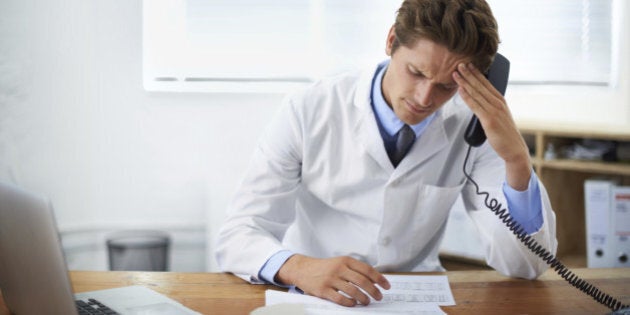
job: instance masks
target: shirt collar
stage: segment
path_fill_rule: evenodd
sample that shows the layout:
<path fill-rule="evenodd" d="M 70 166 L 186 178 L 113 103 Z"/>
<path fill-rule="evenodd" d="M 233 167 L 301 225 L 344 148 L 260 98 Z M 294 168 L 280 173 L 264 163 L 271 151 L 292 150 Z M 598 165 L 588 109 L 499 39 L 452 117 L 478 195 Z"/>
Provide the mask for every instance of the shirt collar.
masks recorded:
<path fill-rule="evenodd" d="M 390 106 L 386 102 L 382 93 L 382 81 L 389 64 L 390 60 L 386 60 L 377 67 L 376 77 L 373 81 L 372 92 L 372 100 L 375 113 L 377 118 L 386 132 L 390 135 L 394 135 L 401 129 L 404 124 L 396 115 Z M 417 138 L 423 133 L 426 128 L 435 117 L 437 112 L 436 111 L 419 123 L 410 126 L 414 131 Z"/>

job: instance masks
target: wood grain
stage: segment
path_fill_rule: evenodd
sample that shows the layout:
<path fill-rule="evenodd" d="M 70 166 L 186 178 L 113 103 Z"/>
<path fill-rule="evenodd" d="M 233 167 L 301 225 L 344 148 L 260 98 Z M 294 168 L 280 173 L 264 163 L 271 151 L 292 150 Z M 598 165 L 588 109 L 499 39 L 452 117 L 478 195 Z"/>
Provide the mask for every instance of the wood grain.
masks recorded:
<path fill-rule="evenodd" d="M 442 308 L 447 314 L 607 314 L 609 310 L 569 285 L 552 271 L 547 272 L 537 280 L 524 280 L 505 277 L 494 271 L 455 271 L 438 274 L 447 274 L 457 305 Z M 75 292 L 82 292 L 131 285 L 142 285 L 164 294 L 203 314 L 247 314 L 256 308 L 264 305 L 264 292 L 268 289 L 280 289 L 266 285 L 252 285 L 230 274 L 218 273 L 133 272 L 132 272 L 71 271 L 70 275 Z M 574 272 L 626 304 L 630 304 L 630 269 L 626 268 L 616 269 L 576 269 Z M 10 314 L 0 298 L 0 315 Z"/>

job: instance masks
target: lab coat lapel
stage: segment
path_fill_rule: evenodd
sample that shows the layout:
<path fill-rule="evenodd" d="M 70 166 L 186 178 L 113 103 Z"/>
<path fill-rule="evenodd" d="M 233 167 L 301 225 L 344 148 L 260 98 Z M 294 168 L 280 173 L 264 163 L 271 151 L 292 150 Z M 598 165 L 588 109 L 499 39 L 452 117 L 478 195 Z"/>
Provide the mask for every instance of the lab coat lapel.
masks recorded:
<path fill-rule="evenodd" d="M 370 111 L 366 111 L 359 119 L 355 127 L 356 139 L 358 139 L 367 152 L 383 169 L 389 173 L 393 172 L 394 168 L 387 154 L 380 134 L 374 118 L 374 114 Z"/>
<path fill-rule="evenodd" d="M 384 146 L 382 138 L 379 131 L 371 104 L 371 97 L 370 95 L 373 72 L 366 71 L 362 75 L 358 83 L 353 100 L 354 106 L 358 107 L 358 116 L 354 127 L 355 137 L 365 149 L 368 154 L 386 171 L 390 173 L 394 171 L 394 168 L 390 161 Z"/>

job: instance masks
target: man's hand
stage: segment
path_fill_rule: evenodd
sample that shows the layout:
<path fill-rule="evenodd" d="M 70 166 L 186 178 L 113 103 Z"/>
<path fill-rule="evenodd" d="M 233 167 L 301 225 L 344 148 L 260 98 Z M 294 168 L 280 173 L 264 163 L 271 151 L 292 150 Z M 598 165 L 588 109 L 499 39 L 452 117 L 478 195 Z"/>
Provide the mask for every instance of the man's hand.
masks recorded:
<path fill-rule="evenodd" d="M 527 189 L 531 173 L 531 167 L 528 149 L 512 117 L 504 97 L 492 85 L 479 70 L 470 64 L 459 64 L 452 76 L 459 86 L 458 93 L 478 118 L 483 127 L 490 144 L 501 158 L 506 162 L 507 182 L 513 189 L 522 191 Z"/>
<path fill-rule="evenodd" d="M 318 259 L 296 254 L 289 258 L 276 274 L 276 281 L 286 285 L 295 285 L 307 294 L 330 300 L 344 306 L 354 306 L 358 303 L 365 305 L 370 304 L 370 299 L 365 293 L 377 300 L 382 300 L 382 294 L 375 284 L 385 289 L 390 289 L 390 284 L 384 276 L 369 265 L 350 257 L 339 257 L 327 259 Z"/>

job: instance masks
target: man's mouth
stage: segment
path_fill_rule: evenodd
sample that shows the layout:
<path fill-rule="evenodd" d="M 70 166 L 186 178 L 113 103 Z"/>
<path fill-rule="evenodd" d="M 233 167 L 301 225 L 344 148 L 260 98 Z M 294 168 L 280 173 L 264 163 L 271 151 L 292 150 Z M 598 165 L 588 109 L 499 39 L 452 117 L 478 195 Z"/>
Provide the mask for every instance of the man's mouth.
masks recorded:
<path fill-rule="evenodd" d="M 415 105 L 404 99 L 404 102 L 409 111 L 415 114 L 426 114 L 429 110 L 428 108 Z"/>

